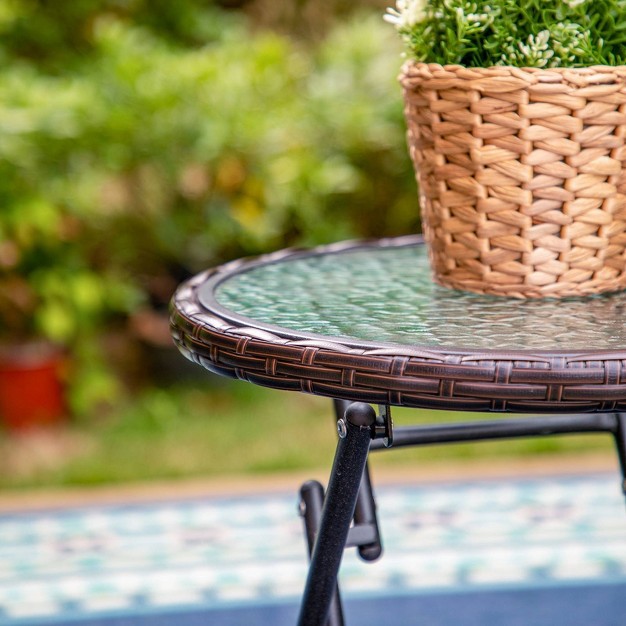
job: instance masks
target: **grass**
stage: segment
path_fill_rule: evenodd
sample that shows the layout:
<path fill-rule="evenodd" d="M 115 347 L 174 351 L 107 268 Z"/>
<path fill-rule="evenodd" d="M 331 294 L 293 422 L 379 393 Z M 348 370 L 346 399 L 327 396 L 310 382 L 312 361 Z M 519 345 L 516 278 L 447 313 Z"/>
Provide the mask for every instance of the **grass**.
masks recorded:
<path fill-rule="evenodd" d="M 246 383 L 210 379 L 209 384 L 183 385 L 147 389 L 134 398 L 121 403 L 112 416 L 87 423 L 77 423 L 59 430 L 16 437 L 4 434 L 0 439 L 0 489 L 35 487 L 106 484 L 177 478 L 264 474 L 287 471 L 320 470 L 326 473 L 332 461 L 336 440 L 330 400 L 309 396 L 260 388 Z M 451 445 L 397 450 L 377 455 L 376 465 L 402 467 L 454 460 L 509 458 L 513 460 L 531 456 L 612 451 L 609 437 L 588 435 Z M 417 411 L 397 408 L 393 411 L 395 424 L 476 419 L 485 416 L 443 412 Z"/>

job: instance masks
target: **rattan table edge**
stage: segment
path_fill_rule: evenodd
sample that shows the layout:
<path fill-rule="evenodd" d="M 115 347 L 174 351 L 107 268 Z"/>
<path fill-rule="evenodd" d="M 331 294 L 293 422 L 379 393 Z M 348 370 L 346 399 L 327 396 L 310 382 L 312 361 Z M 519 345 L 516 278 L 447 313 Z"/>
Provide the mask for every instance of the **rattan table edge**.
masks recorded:
<path fill-rule="evenodd" d="M 254 259 L 231 262 L 203 272 L 180 286 L 170 303 L 170 322 L 173 339 L 183 355 L 214 373 L 269 387 L 378 404 L 467 411 L 503 411 L 521 413 L 554 412 L 612 412 L 626 410 L 626 350 L 602 351 L 488 350 L 411 346 L 388 343 L 363 342 L 342 337 L 326 337 L 279 328 L 240 316 L 215 302 L 209 307 L 199 299 L 199 289 L 209 281 L 216 285 L 230 275 L 262 264 L 279 262 L 312 254 L 338 253 L 355 248 L 410 245 L 420 242 L 419 236 L 373 241 L 353 241 L 305 250 L 284 250 Z"/>

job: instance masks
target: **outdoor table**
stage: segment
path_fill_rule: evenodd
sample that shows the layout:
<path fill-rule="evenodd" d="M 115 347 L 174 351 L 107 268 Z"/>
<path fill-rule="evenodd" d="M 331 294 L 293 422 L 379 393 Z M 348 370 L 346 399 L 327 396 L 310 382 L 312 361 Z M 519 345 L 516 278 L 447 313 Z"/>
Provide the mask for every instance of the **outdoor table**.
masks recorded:
<path fill-rule="evenodd" d="M 431 280 L 426 247 L 418 236 L 362 242 L 344 242 L 308 250 L 286 250 L 251 260 L 240 260 L 203 272 L 179 287 L 171 303 L 171 326 L 174 339 L 183 355 L 214 373 L 270 387 L 332 397 L 337 411 L 339 440 L 326 495 L 318 482 L 306 483 L 301 490 L 301 506 L 312 556 L 298 622 L 302 626 L 344 623 L 336 580 L 344 548 L 356 545 L 362 558 L 372 561 L 382 553 L 367 463 L 369 450 L 439 443 L 588 432 L 608 432 L 615 440 L 624 483 L 626 460 L 626 292 L 582 298 L 521 300 L 473 294 L 440 287 Z M 522 416 L 439 425 L 433 412 L 433 425 L 392 427 L 391 406 L 468 411 L 527 414 Z"/>

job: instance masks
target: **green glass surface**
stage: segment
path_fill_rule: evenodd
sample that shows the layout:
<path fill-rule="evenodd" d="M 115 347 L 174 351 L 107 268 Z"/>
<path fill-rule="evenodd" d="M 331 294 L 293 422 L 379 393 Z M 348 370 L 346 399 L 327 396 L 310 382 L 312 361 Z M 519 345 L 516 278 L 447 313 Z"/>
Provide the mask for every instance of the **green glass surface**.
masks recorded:
<path fill-rule="evenodd" d="M 359 249 L 286 260 L 257 267 L 228 278 L 216 288 L 215 297 L 220 304 L 238 315 L 293 331 L 342 338 L 416 346 L 466 349 L 613 350 L 626 348 L 626 327 L 625 321 L 626 292 L 581 298 L 526 300 L 480 295 L 447 289 L 432 283 L 425 246 L 418 245 L 406 247 Z"/>

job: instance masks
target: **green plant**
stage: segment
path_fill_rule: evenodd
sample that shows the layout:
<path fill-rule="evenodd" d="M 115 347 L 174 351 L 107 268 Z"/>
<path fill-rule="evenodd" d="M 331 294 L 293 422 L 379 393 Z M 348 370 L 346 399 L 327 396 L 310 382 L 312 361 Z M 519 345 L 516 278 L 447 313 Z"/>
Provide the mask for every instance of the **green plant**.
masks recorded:
<path fill-rule="evenodd" d="M 549 2 L 534 0 L 398 0 L 395 9 L 388 9 L 385 19 L 395 25 L 407 45 L 411 57 L 419 61 L 446 64 L 459 64 L 470 67 L 483 67 L 495 65 L 507 65 L 521 67 L 578 67 L 598 64 L 619 65 L 626 63 L 626 2 L 622 0 L 556 0 Z"/>
<path fill-rule="evenodd" d="M 201 49 L 183 50 L 168 45 L 144 29 L 131 27 L 118 20 L 102 20 L 95 32 L 95 60 L 86 67 L 84 77 L 101 96 L 95 104 L 88 139 L 92 156 L 91 189 L 84 199 L 91 212 L 91 222 L 115 235 L 100 240 L 109 255 L 109 264 L 137 277 L 151 299 L 164 304 L 181 277 L 232 257 L 262 253 L 285 245 L 307 245 L 356 236 L 388 235 L 418 228 L 411 166 L 405 151 L 401 101 L 395 92 L 392 71 L 400 50 L 373 14 L 348 25 L 337 26 L 329 37 L 313 49 L 302 48 L 286 37 L 266 32 L 250 37 L 242 24 L 229 26 L 221 41 Z M 246 55 L 237 54 L 243 37 L 249 41 Z"/>
<path fill-rule="evenodd" d="M 85 150 L 84 131 L 91 123 L 91 104 L 96 98 L 90 86 L 70 78 L 43 77 L 27 66 L 16 65 L 0 74 L 0 123 L 4 140 L 0 146 L 0 335 L 0 344 L 13 346 L 31 342 L 47 341 L 66 348 L 74 354 L 76 367 L 70 388 L 81 391 L 75 396 L 86 401 L 77 403 L 82 408 L 90 403 L 92 392 L 101 397 L 110 391 L 112 378 L 104 373 L 100 351 L 93 346 L 102 328 L 114 318 L 129 311 L 140 297 L 140 293 L 127 278 L 95 257 L 90 241 L 95 235 L 89 232 L 89 210 L 79 202 L 81 182 L 88 178 L 92 166 Z"/>
<path fill-rule="evenodd" d="M 0 30 L 8 35 L 0 44 L 0 54 L 12 59 L 0 73 L 0 341 L 42 337 L 67 346 L 78 362 L 72 385 L 79 413 L 90 413 L 91 388 L 99 398 L 116 396 L 115 372 L 102 361 L 99 336 L 123 326 L 142 306 L 164 307 L 180 280 L 212 264 L 289 245 L 306 245 L 359 236 L 388 236 L 417 230 L 419 218 L 412 171 L 404 145 L 403 107 L 392 76 L 401 47 L 394 34 L 371 12 L 345 24 L 337 24 L 325 40 L 303 44 L 273 32 L 252 29 L 243 16 L 218 10 L 212 2 L 185 0 L 180 6 L 206 12 L 201 25 L 211 25 L 211 33 L 174 27 L 162 16 L 150 16 L 146 3 L 86 0 L 66 6 L 39 0 L 0 1 Z M 29 15 L 33 26 L 54 22 L 60 46 L 30 48 Z M 246 54 L 241 54 L 241 41 L 247 41 Z"/>
<path fill-rule="evenodd" d="M 38 335 L 63 343 L 95 323 L 91 318 L 101 311 L 125 309 L 128 291 L 117 277 L 94 266 L 86 250 L 85 231 L 86 214 L 66 195 L 84 171 L 80 144 L 85 125 L 89 123 L 89 105 L 93 97 L 89 89 L 73 80 L 45 79 L 26 69 L 0 74 L 0 115 L 5 140 L 0 147 L 0 286 L 0 335 L 3 339 L 22 340 Z"/>
<path fill-rule="evenodd" d="M 178 45 L 196 47 L 205 45 L 212 41 L 219 41 L 230 24 L 238 21 L 237 15 L 228 13 L 220 8 L 220 4 L 234 4 L 226 0 L 178 0 L 174 3 L 167 0 L 76 0 L 70 2 L 56 2 L 52 0 L 0 0 L 0 50 L 7 58 L 27 60 L 48 71 L 64 73 L 80 64 L 94 53 L 94 33 L 100 20 L 110 18 L 141 26 L 163 40 Z"/>

